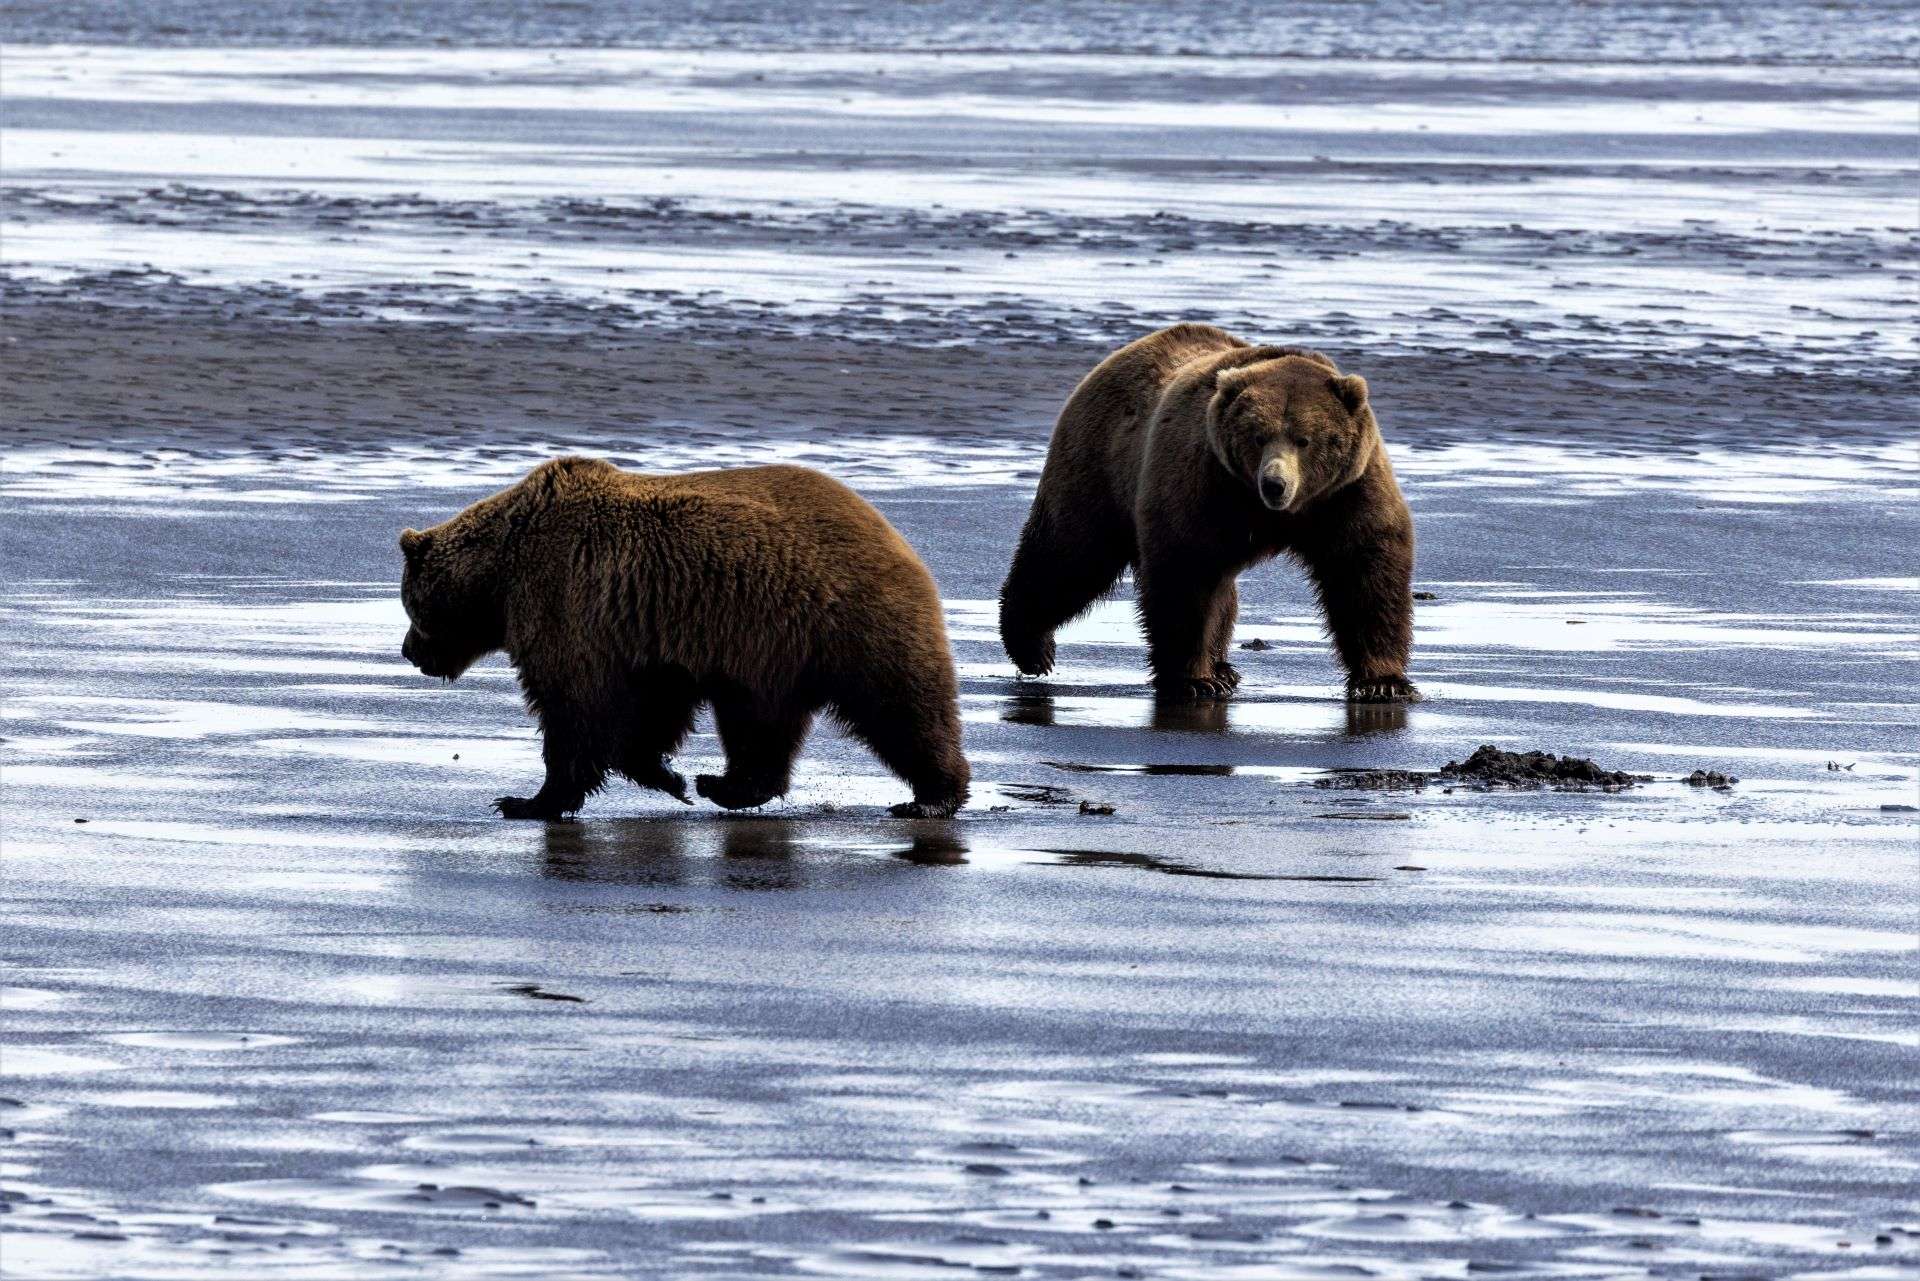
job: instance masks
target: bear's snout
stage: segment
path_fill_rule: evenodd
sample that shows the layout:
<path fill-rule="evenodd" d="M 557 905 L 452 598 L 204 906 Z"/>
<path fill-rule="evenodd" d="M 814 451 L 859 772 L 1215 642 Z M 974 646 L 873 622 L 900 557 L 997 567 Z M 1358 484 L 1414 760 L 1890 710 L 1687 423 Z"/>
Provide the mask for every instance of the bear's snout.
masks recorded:
<path fill-rule="evenodd" d="M 424 675 L 434 676 L 443 674 L 433 669 L 431 657 L 425 644 L 414 629 L 409 628 L 402 642 L 401 648 L 402 656 Z"/>
<path fill-rule="evenodd" d="M 1289 454 L 1269 455 L 1263 462 L 1257 482 L 1258 496 L 1265 507 L 1277 512 L 1286 512 L 1300 495 L 1298 459 Z"/>
<path fill-rule="evenodd" d="M 1283 478 L 1268 473 L 1262 475 L 1259 488 L 1261 501 L 1272 510 L 1285 510 L 1289 497 L 1288 488 Z"/>

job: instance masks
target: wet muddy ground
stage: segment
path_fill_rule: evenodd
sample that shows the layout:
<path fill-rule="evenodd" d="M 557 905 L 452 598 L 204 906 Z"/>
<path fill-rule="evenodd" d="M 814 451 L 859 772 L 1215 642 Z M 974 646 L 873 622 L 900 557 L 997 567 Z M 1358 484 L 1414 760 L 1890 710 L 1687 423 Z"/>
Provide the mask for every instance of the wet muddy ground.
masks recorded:
<path fill-rule="evenodd" d="M 1338 127 L 1073 120 L 1065 101 L 1320 101 L 1340 76 L 1233 88 L 1225 68 L 1151 65 L 1129 94 L 1102 68 L 916 69 L 991 126 L 835 102 L 873 67 L 694 60 L 649 132 L 577 101 L 634 68 L 493 66 L 501 117 L 425 101 L 348 111 L 367 87 L 325 57 L 193 68 L 118 50 L 111 76 L 10 53 L 4 520 L 4 1027 L 0 1027 L 0 1258 L 9 1278 L 368 1276 L 1896 1277 L 1920 1274 L 1920 1102 L 1914 1089 L 1916 478 L 1899 288 L 1911 285 L 1902 125 L 1882 126 L 1873 76 L 1714 72 L 1706 103 L 1792 100 L 1802 124 L 1664 134 L 1635 140 L 1623 76 L 1497 71 L 1477 111 L 1615 94 L 1600 131 L 1502 150 Z M 823 728 L 782 804 L 739 817 L 615 785 L 570 825 L 506 825 L 487 806 L 536 777 L 539 746 L 499 660 L 446 687 L 402 662 L 396 530 L 440 518 L 566 449 L 655 470 L 788 459 L 826 468 L 869 495 L 925 555 L 947 598 L 977 795 L 953 823 L 887 819 L 903 790 L 860 749 Z M 1066 633 L 1053 679 L 1016 681 L 993 635 L 993 598 L 1065 389 L 1110 343 L 1210 302 L 1265 338 L 1312 341 L 1369 378 L 1420 532 L 1414 708 L 1348 710 L 1304 582 L 1278 564 L 1244 581 L 1240 697 L 1157 709 L 1125 592 Z M 1579 756 L 1650 780 L 1619 791 L 1322 788 L 1357 771 L 1430 772 L 1485 745 Z M 1069 172 L 970 94 L 1025 83 Z M 720 89 L 762 103 L 752 155 L 703 133 Z M 1255 264 L 1270 233 L 1278 274 L 1210 291 L 1195 263 Z M 508 118 L 551 158 L 552 193 L 489 132 Z M 453 50 L 439 74 L 470 87 L 490 71 Z M 851 163 L 880 120 L 890 165 Z M 535 90 L 561 95 L 552 114 L 509 110 Z M 929 159 L 973 149 L 985 178 Z M 704 722 L 682 768 L 717 758 Z"/>
<path fill-rule="evenodd" d="M 1349 713 L 1299 579 L 1280 565 L 1247 580 L 1243 696 L 1225 705 L 1156 710 L 1124 601 L 1073 629 L 1056 680 L 1017 682 L 992 638 L 990 598 L 1041 442 L 1017 441 L 1007 484 L 849 438 L 838 458 L 929 558 L 947 596 L 978 783 L 975 805 L 952 824 L 886 819 L 900 786 L 844 739 L 816 735 L 789 801 L 745 819 L 616 786 L 567 826 L 504 825 L 487 801 L 534 778 L 538 746 L 498 661 L 448 688 L 400 661 L 391 531 L 453 509 L 522 465 L 520 457 L 348 452 L 332 486 L 299 487 L 312 458 L 164 447 L 9 463 L 7 737 L 9 1258 L 38 1276 L 346 1274 L 384 1259 L 430 1275 L 984 1275 L 1303 1276 L 1339 1273 L 1772 1274 L 1915 1267 L 1911 815 L 1916 773 L 1911 737 L 1910 483 L 1859 475 L 1832 497 L 1719 498 L 1622 479 L 1572 499 L 1558 469 L 1481 474 L 1446 451 L 1402 451 L 1423 531 L 1418 674 L 1430 703 Z M 1654 777 L 1626 793 L 1328 792 L 1312 786 L 1334 768 L 1430 769 L 1489 742 L 1550 745 Z M 1730 793 L 1685 784 L 1700 764 L 1741 776 Z M 1623 563 L 1592 564 L 1594 528 L 1604 525 Z M 637 464 L 650 450 L 603 439 L 598 448 Z M 1721 548 L 1710 570 L 1676 529 Z M 696 769 L 717 755 L 703 732 L 685 758 Z M 1843 562 L 1819 525 L 1853 531 Z"/>

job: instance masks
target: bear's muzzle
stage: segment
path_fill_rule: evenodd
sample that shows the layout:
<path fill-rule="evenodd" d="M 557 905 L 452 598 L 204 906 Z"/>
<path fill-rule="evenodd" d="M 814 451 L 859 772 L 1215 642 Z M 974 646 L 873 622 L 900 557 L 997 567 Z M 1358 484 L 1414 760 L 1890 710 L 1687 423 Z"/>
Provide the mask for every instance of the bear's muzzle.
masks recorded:
<path fill-rule="evenodd" d="M 444 677 L 448 675 L 447 671 L 436 666 L 429 648 L 424 639 L 413 628 L 409 628 L 402 642 L 401 651 L 404 658 L 423 674 L 432 677 Z"/>
<path fill-rule="evenodd" d="M 1292 450 L 1269 452 L 1263 459 L 1257 485 L 1258 494 L 1262 504 L 1274 512 L 1288 512 L 1299 498 L 1301 489 L 1299 458 Z"/>

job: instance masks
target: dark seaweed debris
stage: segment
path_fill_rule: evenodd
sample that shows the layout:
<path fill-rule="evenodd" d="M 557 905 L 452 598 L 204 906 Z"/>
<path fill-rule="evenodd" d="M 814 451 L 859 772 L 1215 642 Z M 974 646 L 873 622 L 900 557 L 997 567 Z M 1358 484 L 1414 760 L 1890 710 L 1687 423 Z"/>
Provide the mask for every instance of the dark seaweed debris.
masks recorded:
<path fill-rule="evenodd" d="M 1532 790 L 1551 787 L 1557 790 L 1623 790 L 1639 783 L 1652 781 L 1652 776 L 1605 770 L 1592 760 L 1535 751 L 1519 753 L 1505 751 L 1491 745 L 1481 745 L 1464 761 L 1449 762 L 1438 771 L 1438 778 L 1467 786 Z"/>
<path fill-rule="evenodd" d="M 1438 783 L 1478 790 L 1506 789 L 1523 790 L 1588 790 L 1619 791 L 1653 780 L 1651 776 L 1604 769 L 1592 760 L 1537 751 L 1509 752 L 1484 744 L 1463 761 L 1450 761 L 1436 772 L 1389 769 L 1337 771 L 1313 781 L 1317 788 L 1344 790 L 1417 790 Z M 1697 770 L 1683 781 L 1693 786 L 1726 789 L 1739 780 L 1713 771 Z"/>

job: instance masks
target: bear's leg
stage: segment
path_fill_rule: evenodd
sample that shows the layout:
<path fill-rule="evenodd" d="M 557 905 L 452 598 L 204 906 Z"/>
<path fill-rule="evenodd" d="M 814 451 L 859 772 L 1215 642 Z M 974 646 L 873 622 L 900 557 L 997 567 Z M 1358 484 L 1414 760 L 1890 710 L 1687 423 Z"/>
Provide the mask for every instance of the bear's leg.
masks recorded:
<path fill-rule="evenodd" d="M 1414 624 L 1411 585 L 1413 543 L 1410 525 L 1393 520 L 1370 526 L 1356 519 L 1351 524 L 1324 530 L 1297 551 L 1314 581 L 1334 644 L 1347 673 L 1347 698 L 1352 702 L 1418 701 L 1423 697 L 1406 676 Z"/>
<path fill-rule="evenodd" d="M 1054 631 L 1082 614 L 1111 588 L 1132 556 L 1131 529 L 1108 515 L 1087 512 L 1072 520 L 1057 519 L 1038 499 L 1026 524 L 1000 596 L 1000 632 L 1006 652 L 1021 672 L 1035 676 L 1047 674 L 1054 666 Z"/>
<path fill-rule="evenodd" d="M 853 734 L 866 742 L 882 764 L 911 787 L 914 800 L 891 807 L 890 812 L 897 817 L 949 818 L 968 800 L 971 769 L 962 749 L 962 733 L 955 690 L 944 653 L 928 659 L 928 672 L 888 672 L 839 691 L 833 702 L 835 713 Z"/>
<path fill-rule="evenodd" d="M 1225 673 L 1220 671 L 1220 617 L 1229 610 L 1237 611 L 1237 594 L 1230 571 L 1224 575 L 1195 565 L 1171 561 L 1142 563 L 1138 576 L 1138 604 L 1149 645 L 1149 661 L 1156 690 L 1162 698 L 1218 698 L 1231 694 L 1238 677 L 1229 664 Z"/>
<path fill-rule="evenodd" d="M 725 775 L 701 774 L 695 779 L 696 792 L 725 809 L 756 808 L 786 793 L 790 785 L 792 765 L 811 726 L 812 711 L 801 705 L 770 703 L 743 692 L 726 692 L 713 699 L 716 728 L 728 759 Z"/>
<path fill-rule="evenodd" d="M 1217 679 L 1225 681 L 1230 692 L 1238 689 L 1241 680 L 1239 671 L 1230 661 L 1233 634 L 1237 619 L 1239 600 L 1236 580 L 1230 578 L 1216 594 L 1211 604 L 1208 620 L 1208 647 L 1214 658 L 1214 674 Z"/>
<path fill-rule="evenodd" d="M 691 804 L 685 777 L 671 767 L 669 760 L 692 730 L 699 699 L 690 674 L 678 673 L 672 676 L 646 680 L 635 685 L 634 706 L 626 726 L 616 768 L 636 784 L 664 792 L 685 803 Z"/>
<path fill-rule="evenodd" d="M 585 713 L 558 700 L 539 699 L 536 703 L 540 716 L 546 777 L 537 794 L 527 798 L 505 796 L 495 799 L 495 809 L 507 819 L 554 820 L 578 811 L 587 797 L 604 785 L 609 753 L 599 728 L 606 716 Z"/>

